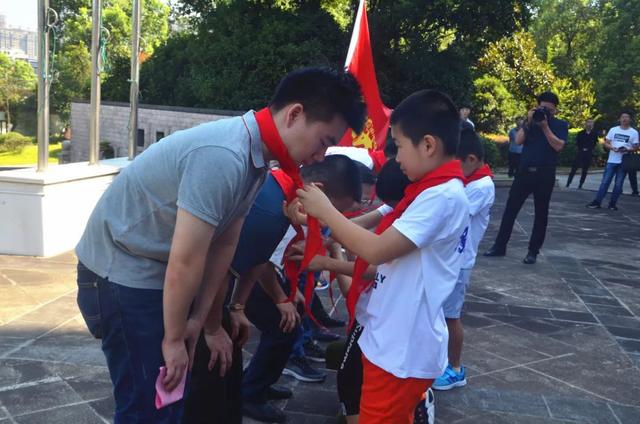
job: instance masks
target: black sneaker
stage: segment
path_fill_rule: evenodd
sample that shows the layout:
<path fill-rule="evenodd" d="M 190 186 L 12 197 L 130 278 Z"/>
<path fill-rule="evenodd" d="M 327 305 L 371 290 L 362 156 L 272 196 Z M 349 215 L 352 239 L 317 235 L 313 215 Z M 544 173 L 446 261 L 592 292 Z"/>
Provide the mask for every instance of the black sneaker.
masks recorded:
<path fill-rule="evenodd" d="M 537 254 L 530 252 L 528 252 L 528 253 L 523 260 L 523 263 L 526 264 L 535 264 L 537 260 Z"/>
<path fill-rule="evenodd" d="M 486 257 L 501 257 L 506 255 L 506 249 L 504 248 L 500 248 L 494 245 L 488 250 L 484 253 L 485 258 Z"/>
<path fill-rule="evenodd" d="M 610 204 L 609 203 L 608 209 L 612 211 L 618 211 L 618 209 L 616 205 Z"/>
<path fill-rule="evenodd" d="M 631 196 L 637 197 L 640 196 L 640 193 L 638 192 L 633 192 L 632 191 Z"/>
<path fill-rule="evenodd" d="M 586 205 L 587 208 L 594 209 L 600 209 L 601 207 L 600 203 L 599 203 L 595 200 Z"/>
<path fill-rule="evenodd" d="M 272 385 L 267 389 L 266 396 L 268 400 L 281 400 L 290 399 L 293 395 L 292 391 L 284 386 Z"/>
<path fill-rule="evenodd" d="M 308 362 L 306 358 L 298 357 L 291 357 L 287 363 L 282 373 L 284 375 L 290 376 L 302 382 L 323 382 L 326 378 L 326 374 L 312 367 Z"/>
<path fill-rule="evenodd" d="M 251 402 L 243 399 L 242 412 L 243 410 L 243 415 L 261 422 L 272 423 L 284 423 L 287 421 L 287 417 L 282 410 L 267 402 L 261 403 Z"/>
<path fill-rule="evenodd" d="M 304 344 L 304 348 L 305 356 L 309 361 L 318 362 L 324 362 L 325 360 L 326 354 L 325 350 L 314 341 L 312 340 Z"/>

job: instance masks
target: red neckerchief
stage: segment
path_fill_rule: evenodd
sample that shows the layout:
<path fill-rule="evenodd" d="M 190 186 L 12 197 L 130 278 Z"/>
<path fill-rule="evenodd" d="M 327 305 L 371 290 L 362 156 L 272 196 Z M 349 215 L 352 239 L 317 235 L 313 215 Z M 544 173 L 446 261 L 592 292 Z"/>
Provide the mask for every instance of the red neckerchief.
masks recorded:
<path fill-rule="evenodd" d="M 296 197 L 295 190 L 303 187 L 298 165 L 292 160 L 281 138 L 269 109 L 265 108 L 255 113 L 261 137 L 268 150 L 274 155 L 280 166 L 281 170 L 273 170 L 272 174 L 284 192 L 288 203 Z M 308 215 L 307 220 L 308 228 L 303 259 L 299 264 L 285 258 L 284 273 L 289 282 L 291 288 L 288 301 L 293 301 L 297 292 L 299 275 L 309 264 L 315 255 L 325 255 L 325 250 L 318 220 Z M 305 308 L 308 315 L 313 319 L 309 306 L 315 285 L 314 274 L 308 271 L 305 289 Z M 297 234 L 292 240 L 288 246 L 306 238 L 301 226 L 294 226 Z"/>
<path fill-rule="evenodd" d="M 464 184 L 467 185 L 472 182 L 488 176 L 492 178 L 494 177 L 494 176 L 488 164 L 484 164 L 483 166 L 475 170 L 472 174 L 467 177 L 464 178 Z"/>
<path fill-rule="evenodd" d="M 419 180 L 407 186 L 405 190 L 404 196 L 392 211 L 383 218 L 375 230 L 375 234 L 381 234 L 391 226 L 395 220 L 399 218 L 414 200 L 424 191 L 430 188 L 447 182 L 452 179 L 457 178 L 464 181 L 464 176 L 461 168 L 461 164 L 459 160 L 451 160 L 432 171 L 427 173 Z M 363 280 L 362 277 L 369 265 L 366 261 L 358 257 L 355 262 L 352 283 L 347 296 L 347 306 L 350 317 L 349 329 L 355 320 L 355 308 L 361 293 L 367 290 L 373 282 L 369 280 Z"/>

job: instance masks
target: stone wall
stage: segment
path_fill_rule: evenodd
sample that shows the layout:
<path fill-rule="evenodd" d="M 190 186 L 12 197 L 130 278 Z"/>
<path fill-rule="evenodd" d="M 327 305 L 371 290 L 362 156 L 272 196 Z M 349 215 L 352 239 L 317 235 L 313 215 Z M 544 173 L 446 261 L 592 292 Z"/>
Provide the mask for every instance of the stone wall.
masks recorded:
<path fill-rule="evenodd" d="M 241 114 L 241 112 L 149 105 L 139 105 L 139 115 L 137 149 L 138 153 L 165 136 L 179 130 L 189 128 L 207 122 Z M 114 150 L 116 157 L 127 156 L 128 147 L 128 128 L 130 108 L 128 103 L 108 102 L 102 102 L 100 110 L 100 141 L 109 143 Z M 71 126 L 72 130 L 71 157 L 71 162 L 87 161 L 89 157 L 89 136 L 90 102 L 72 102 L 71 107 Z"/>

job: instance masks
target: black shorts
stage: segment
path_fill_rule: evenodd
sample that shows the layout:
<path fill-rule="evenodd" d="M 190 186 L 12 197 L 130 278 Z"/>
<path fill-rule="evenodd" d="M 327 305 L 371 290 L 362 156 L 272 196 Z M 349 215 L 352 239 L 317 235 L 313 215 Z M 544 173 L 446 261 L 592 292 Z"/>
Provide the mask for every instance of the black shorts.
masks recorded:
<path fill-rule="evenodd" d="M 345 416 L 358 415 L 360 410 L 360 400 L 363 378 L 362 357 L 362 353 L 358 344 L 358 340 L 364 328 L 356 321 L 345 343 L 344 355 L 337 374 L 337 383 L 339 399 L 342 405 Z"/>

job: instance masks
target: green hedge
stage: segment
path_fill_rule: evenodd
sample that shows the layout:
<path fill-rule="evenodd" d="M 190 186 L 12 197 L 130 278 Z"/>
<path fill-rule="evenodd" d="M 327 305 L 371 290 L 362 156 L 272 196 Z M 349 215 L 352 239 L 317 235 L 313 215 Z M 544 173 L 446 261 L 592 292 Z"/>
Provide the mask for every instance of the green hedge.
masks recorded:
<path fill-rule="evenodd" d="M 10 132 L 5 134 L 0 135 L 0 153 L 14 152 L 15 153 L 21 153 L 24 148 L 32 143 L 32 139 L 21 134 L 16 132 Z"/>
<path fill-rule="evenodd" d="M 496 141 L 482 135 L 481 138 L 484 142 L 486 162 L 493 168 L 508 166 L 508 149 L 509 143 Z M 567 167 L 571 166 L 577 153 L 576 137 L 580 129 L 571 129 L 569 132 L 569 138 L 564 148 L 560 151 L 558 159 L 558 166 Z M 604 166 L 607 160 L 608 154 L 604 149 L 602 142 L 595 145 L 592 165 L 597 166 Z"/>

